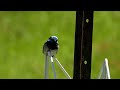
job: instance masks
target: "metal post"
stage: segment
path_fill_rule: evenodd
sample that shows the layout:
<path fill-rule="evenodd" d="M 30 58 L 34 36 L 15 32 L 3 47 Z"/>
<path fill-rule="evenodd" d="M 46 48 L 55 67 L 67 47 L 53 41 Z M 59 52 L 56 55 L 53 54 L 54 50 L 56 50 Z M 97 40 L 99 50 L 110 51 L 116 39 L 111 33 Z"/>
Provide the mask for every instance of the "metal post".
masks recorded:
<path fill-rule="evenodd" d="M 49 63 L 47 53 L 45 56 L 45 79 L 48 79 L 48 67 Z"/>
<path fill-rule="evenodd" d="M 92 39 L 93 23 L 93 11 L 76 11 L 76 24 L 75 39 L 75 44 L 74 59 L 74 68 L 73 79 L 90 79 L 91 73 L 91 61 L 92 45 Z"/>

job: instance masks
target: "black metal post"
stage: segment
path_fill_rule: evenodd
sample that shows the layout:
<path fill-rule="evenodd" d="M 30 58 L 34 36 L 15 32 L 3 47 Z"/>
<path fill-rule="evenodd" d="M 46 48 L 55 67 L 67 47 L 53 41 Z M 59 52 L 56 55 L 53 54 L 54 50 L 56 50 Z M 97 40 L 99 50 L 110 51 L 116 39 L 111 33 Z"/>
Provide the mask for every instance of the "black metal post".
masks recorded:
<path fill-rule="evenodd" d="M 74 54 L 74 68 L 73 79 L 90 79 L 91 73 L 91 63 L 92 47 L 92 39 L 93 23 L 93 11 L 76 11 L 76 23 L 75 38 L 75 47 L 74 51 L 75 49 Z"/>

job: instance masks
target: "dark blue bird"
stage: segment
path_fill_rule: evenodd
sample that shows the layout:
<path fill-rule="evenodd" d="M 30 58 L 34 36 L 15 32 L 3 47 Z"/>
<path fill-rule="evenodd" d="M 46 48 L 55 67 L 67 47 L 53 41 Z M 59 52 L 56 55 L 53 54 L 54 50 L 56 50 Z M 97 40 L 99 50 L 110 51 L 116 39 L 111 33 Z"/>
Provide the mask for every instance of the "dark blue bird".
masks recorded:
<path fill-rule="evenodd" d="M 57 54 L 59 46 L 58 42 L 58 38 L 55 36 L 51 36 L 44 44 L 43 49 L 43 53 L 46 55 L 48 55 L 48 51 L 51 52 L 52 57 Z"/>

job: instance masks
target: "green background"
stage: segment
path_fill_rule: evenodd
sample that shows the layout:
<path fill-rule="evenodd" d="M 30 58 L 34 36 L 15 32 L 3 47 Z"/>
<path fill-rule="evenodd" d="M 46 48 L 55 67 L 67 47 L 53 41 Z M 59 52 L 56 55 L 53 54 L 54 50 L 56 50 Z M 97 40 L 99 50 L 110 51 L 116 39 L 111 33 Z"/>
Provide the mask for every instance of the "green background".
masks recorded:
<path fill-rule="evenodd" d="M 54 35 L 58 37 L 60 47 L 57 56 L 56 55 L 57 58 L 69 74 L 72 78 L 73 77 L 73 73 L 74 53 L 74 46 L 75 32 L 76 12 L 74 11 L 0 11 L 0 78 L 11 79 L 44 79 L 44 69 L 45 57 L 42 52 L 43 45 L 50 36 Z M 99 73 L 102 65 L 105 58 L 108 58 L 108 61 L 110 70 L 111 78 L 114 79 L 120 78 L 120 73 L 119 69 L 120 67 L 119 62 L 120 64 L 119 58 L 120 46 L 119 48 L 120 34 L 120 29 L 119 31 L 120 25 L 120 12 L 118 11 L 94 11 L 94 19 L 93 36 L 92 55 L 92 59 L 91 78 L 93 79 L 97 79 Z M 59 67 L 57 63 L 55 61 L 55 67 L 58 79 L 67 79 L 66 77 Z M 49 77 L 50 79 L 54 78 L 51 63 L 49 66 Z"/>

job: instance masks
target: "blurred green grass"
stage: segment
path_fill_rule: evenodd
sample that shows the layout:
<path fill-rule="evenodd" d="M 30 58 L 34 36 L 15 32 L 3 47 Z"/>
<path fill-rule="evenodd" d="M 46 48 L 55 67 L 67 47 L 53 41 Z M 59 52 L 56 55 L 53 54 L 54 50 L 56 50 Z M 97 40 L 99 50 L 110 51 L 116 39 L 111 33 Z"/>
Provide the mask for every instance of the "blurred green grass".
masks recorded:
<path fill-rule="evenodd" d="M 58 59 L 70 75 L 72 77 L 73 60 L 74 44 L 74 38 L 75 18 L 75 12 L 71 12 L 61 11 L 63 12 L 57 11 L 47 11 L 49 12 L 43 11 L 12 11 L 14 12 L 8 11 L 10 12 L 0 12 L 0 43 L 1 41 L 0 48 L 0 78 L 37 78 L 41 79 L 44 78 L 44 56 L 42 52 L 43 45 L 46 41 L 51 35 L 55 35 L 58 36 L 59 40 L 60 47 L 59 52 L 57 56 Z M 66 77 L 56 63 L 55 65 L 57 74 L 57 78 L 66 78 Z M 50 65 L 49 78 L 53 78 L 52 68 Z"/>
<path fill-rule="evenodd" d="M 76 16 L 75 11 L 0 11 L 0 78 L 19 78 L 44 79 L 44 55 L 42 54 L 42 50 L 44 42 L 52 35 L 54 35 L 58 36 L 60 47 L 59 51 L 57 55 L 58 60 L 59 60 L 71 77 L 73 77 L 73 72 L 74 50 L 74 42 L 75 26 L 75 22 Z M 119 48 L 120 32 L 119 30 L 120 26 L 120 12 L 114 11 L 95 11 L 94 14 L 94 23 L 93 34 L 92 65 L 91 77 L 92 79 L 97 78 L 99 72 L 101 67 L 104 60 L 104 58 L 108 58 L 111 76 L 111 78 L 120 78 L 119 63 L 119 56 L 120 46 Z M 62 79 L 66 79 L 66 77 L 56 63 L 55 63 L 57 78 Z M 49 78 L 53 79 L 53 74 L 51 64 L 49 67 Z"/>
<path fill-rule="evenodd" d="M 96 11 L 94 14 L 94 21 L 93 36 L 92 55 L 92 70 L 91 75 L 92 73 L 92 78 L 97 78 L 97 77 L 102 65 L 105 58 L 108 58 L 108 61 L 110 70 L 111 78 L 114 79 L 119 79 L 120 77 L 120 72 L 119 67 L 120 69 L 120 63 L 119 59 L 120 55 L 119 56 L 120 49 L 120 45 L 119 47 L 120 41 L 120 29 L 119 31 L 120 27 L 120 12 L 118 11 Z"/>

